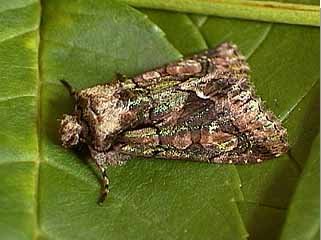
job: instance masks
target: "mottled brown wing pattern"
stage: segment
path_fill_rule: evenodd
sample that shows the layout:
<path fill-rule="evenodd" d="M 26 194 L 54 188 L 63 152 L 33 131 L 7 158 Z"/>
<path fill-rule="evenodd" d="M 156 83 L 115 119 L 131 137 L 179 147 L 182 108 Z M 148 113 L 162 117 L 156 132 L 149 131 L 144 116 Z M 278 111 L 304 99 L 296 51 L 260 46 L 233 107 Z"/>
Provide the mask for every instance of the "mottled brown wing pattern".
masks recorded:
<path fill-rule="evenodd" d="M 151 143 L 146 144 L 148 135 L 137 139 L 137 132 L 125 132 L 126 143 L 121 149 L 123 153 L 144 156 L 150 156 L 163 158 L 224 163 L 244 163 L 257 162 L 277 156 L 287 150 L 286 131 L 272 114 L 264 110 L 260 99 L 256 97 L 253 88 L 250 84 L 248 75 L 249 69 L 244 58 L 238 51 L 234 45 L 222 44 L 218 48 L 166 66 L 156 70 L 159 74 L 148 72 L 149 76 L 157 76 L 166 77 L 166 80 L 145 79 L 146 81 L 157 82 L 156 87 L 163 81 L 176 81 L 173 85 L 167 84 L 159 94 L 149 85 L 151 94 L 159 105 L 152 109 L 151 114 L 154 134 L 150 134 Z M 172 100 L 172 107 L 163 107 Z M 142 83 L 144 75 L 136 77 Z M 131 133 L 136 136 L 135 141 L 131 140 Z M 175 76 L 179 76 L 183 79 L 178 80 Z M 186 75 L 181 76 L 182 72 Z"/>
<path fill-rule="evenodd" d="M 91 154 L 102 174 L 104 186 L 102 201 L 108 193 L 108 181 L 105 164 L 121 164 L 130 159 L 137 156 L 219 163 L 255 163 L 276 157 L 287 151 L 287 133 L 275 116 L 270 112 L 265 110 L 260 99 L 255 94 L 254 88 L 249 81 L 249 68 L 244 58 L 233 44 L 223 43 L 216 48 L 144 73 L 135 77 L 122 79 L 105 84 L 99 85 L 76 92 L 65 83 L 75 99 L 75 111 L 70 115 L 65 115 L 61 121 L 60 132 L 63 147 L 73 147 L 79 144 L 87 146 Z"/>

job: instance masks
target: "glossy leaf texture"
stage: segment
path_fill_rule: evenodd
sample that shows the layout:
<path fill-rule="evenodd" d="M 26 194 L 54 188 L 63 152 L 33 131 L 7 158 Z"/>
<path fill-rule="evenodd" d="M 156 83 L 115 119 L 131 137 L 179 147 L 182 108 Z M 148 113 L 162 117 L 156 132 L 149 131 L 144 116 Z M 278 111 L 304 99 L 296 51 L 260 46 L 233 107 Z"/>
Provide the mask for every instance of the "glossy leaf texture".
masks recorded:
<path fill-rule="evenodd" d="M 319 219 L 320 213 L 320 174 L 320 160 L 319 162 L 320 154 L 319 148 L 320 142 L 320 137 L 318 134 L 314 141 L 308 158 L 293 197 L 282 233 L 281 239 L 319 239 L 320 233 Z"/>
<path fill-rule="evenodd" d="M 319 146 L 313 143 L 319 131 L 319 28 L 266 23 L 133 8 L 118 1 L 60 0 L 47 0 L 40 2 L 33 0 L 0 1 L 0 153 L 0 231 L 2 239 L 230 239 L 280 239 L 290 239 L 303 204 L 309 205 L 315 209 L 308 217 L 313 225 L 305 225 L 311 228 L 319 223 L 315 201 L 307 201 L 306 196 L 314 198 L 318 184 L 315 179 L 318 173 L 314 169 L 318 164 Z M 291 149 L 288 155 L 259 165 L 237 167 L 233 166 L 172 161 L 135 159 L 124 166 L 109 168 L 112 189 L 109 200 L 101 207 L 96 204 L 100 190 L 99 177 L 85 152 L 75 152 L 63 149 L 60 145 L 57 132 L 58 120 L 62 114 L 72 110 L 72 100 L 58 80 L 65 79 L 78 89 L 113 80 L 117 72 L 131 76 L 209 47 L 213 47 L 222 41 L 231 41 L 237 44 L 248 59 L 252 70 L 252 78 L 257 91 L 268 107 L 280 117 L 288 129 Z M 301 230 L 302 239 L 312 239 L 311 230 Z"/>

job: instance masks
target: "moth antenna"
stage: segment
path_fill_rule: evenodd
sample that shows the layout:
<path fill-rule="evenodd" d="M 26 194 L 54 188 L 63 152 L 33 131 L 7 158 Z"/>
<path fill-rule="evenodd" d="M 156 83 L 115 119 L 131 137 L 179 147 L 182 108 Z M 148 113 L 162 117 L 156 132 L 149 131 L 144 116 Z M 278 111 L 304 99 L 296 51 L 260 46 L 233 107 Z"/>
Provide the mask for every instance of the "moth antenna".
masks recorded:
<path fill-rule="evenodd" d="M 60 80 L 60 81 L 68 91 L 71 96 L 74 96 L 76 92 L 72 86 L 65 80 L 61 79 L 63 80 Z"/>

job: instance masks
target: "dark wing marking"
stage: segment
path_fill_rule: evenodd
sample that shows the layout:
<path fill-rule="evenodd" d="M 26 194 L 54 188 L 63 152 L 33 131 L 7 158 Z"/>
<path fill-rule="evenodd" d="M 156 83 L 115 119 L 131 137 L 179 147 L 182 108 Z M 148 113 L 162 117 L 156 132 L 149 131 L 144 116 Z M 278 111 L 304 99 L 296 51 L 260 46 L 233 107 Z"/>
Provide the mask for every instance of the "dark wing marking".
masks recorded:
<path fill-rule="evenodd" d="M 163 67 L 136 77 L 135 81 L 143 86 L 158 86 L 160 81 L 167 81 L 163 79 L 167 76 L 169 81 L 180 81 L 160 92 L 166 97 L 162 98 L 155 94 L 155 102 L 160 103 L 151 112 L 155 126 L 155 133 L 137 140 L 137 133 L 135 140 L 127 138 L 121 150 L 124 153 L 148 157 L 152 156 L 163 158 L 224 163 L 244 163 L 257 162 L 277 156 L 287 151 L 286 131 L 272 113 L 265 111 L 260 99 L 255 96 L 254 89 L 250 84 L 248 75 L 249 69 L 244 57 L 240 54 L 235 45 L 225 43 L 214 49 Z M 176 104 L 172 107 L 166 108 L 165 104 L 171 101 L 170 97 L 174 90 L 176 96 L 182 96 L 180 104 Z M 158 139 L 150 145 L 148 138 Z M 156 75 L 160 77 L 158 82 Z M 185 64 L 190 61 L 191 65 Z"/>

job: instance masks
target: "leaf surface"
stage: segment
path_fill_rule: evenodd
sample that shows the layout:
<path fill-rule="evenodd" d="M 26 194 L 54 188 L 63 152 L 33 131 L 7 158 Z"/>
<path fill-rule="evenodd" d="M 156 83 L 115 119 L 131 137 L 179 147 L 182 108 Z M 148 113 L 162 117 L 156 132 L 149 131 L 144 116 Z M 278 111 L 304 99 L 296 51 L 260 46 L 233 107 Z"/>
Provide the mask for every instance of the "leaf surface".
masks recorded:
<path fill-rule="evenodd" d="M 315 139 L 312 146 L 311 151 L 301 175 L 300 179 L 291 202 L 281 237 L 282 240 L 291 239 L 319 239 L 320 231 L 320 223 L 319 219 L 320 213 L 320 165 L 320 136 L 318 135 Z"/>
<path fill-rule="evenodd" d="M 294 210 L 297 199 L 303 199 L 305 192 L 297 190 L 292 198 L 298 182 L 303 185 L 311 157 L 316 155 L 317 147 L 312 147 L 312 142 L 319 130 L 319 89 L 319 32 L 317 28 L 210 17 L 170 12 L 134 9 L 125 4 L 114 1 L 77 1 L 47 0 L 42 2 L 13 0 L 0 5 L 0 118 L 1 122 L 0 141 L 0 210 L 0 232 L 4 239 L 157 239 L 245 239 L 248 231 L 251 239 L 278 239 L 285 222 L 284 239 L 288 236 L 296 214 Z M 72 100 L 58 80 L 65 79 L 78 89 L 112 80 L 117 72 L 131 76 L 206 48 L 214 46 L 223 41 L 231 41 L 237 44 L 248 59 L 252 70 L 252 79 L 260 95 L 268 107 L 280 117 L 288 128 L 291 151 L 287 156 L 255 166 L 232 166 L 173 161 L 136 159 L 121 167 L 108 168 L 112 187 L 109 200 L 101 207 L 96 204 L 100 188 L 98 175 L 86 154 L 63 149 L 58 140 L 58 120 L 64 113 L 72 111 Z M 315 215 L 311 215 L 314 223 L 319 222 Z"/>

